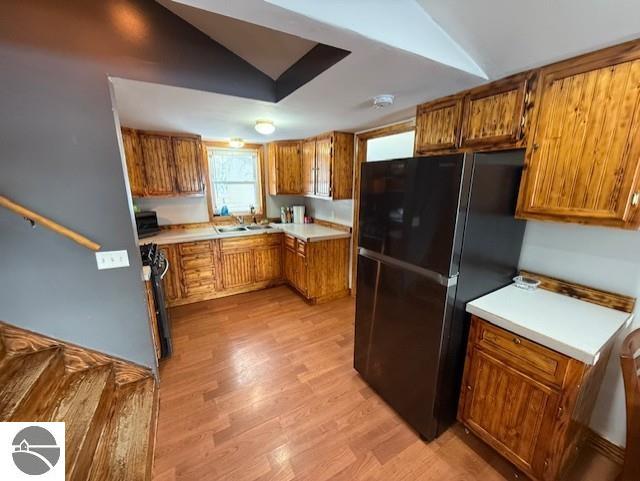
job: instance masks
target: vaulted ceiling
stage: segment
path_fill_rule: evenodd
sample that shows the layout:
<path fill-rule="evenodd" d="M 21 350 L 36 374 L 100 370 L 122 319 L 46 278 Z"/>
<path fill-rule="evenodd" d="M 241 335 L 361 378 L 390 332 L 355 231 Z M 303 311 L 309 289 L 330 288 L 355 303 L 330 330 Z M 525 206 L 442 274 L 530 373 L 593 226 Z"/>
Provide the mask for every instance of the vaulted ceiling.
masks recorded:
<path fill-rule="evenodd" d="M 239 136 L 255 141 L 311 135 L 331 129 L 356 131 L 411 116 L 416 104 L 517 72 L 634 38 L 640 37 L 640 2 L 632 0 L 541 0 L 534 2 L 506 0 L 322 0 L 157 0 L 163 5 L 271 77 L 276 78 L 317 44 L 325 44 L 351 53 L 276 103 L 256 101 L 215 94 L 116 80 L 116 93 L 121 120 L 135 127 L 191 131 L 213 138 Z M 276 133 L 267 139 L 258 135 L 251 129 L 255 118 L 269 116 L 278 126 Z M 387 109 L 374 109 L 371 104 L 372 97 L 384 93 L 396 94 L 396 103 Z"/>

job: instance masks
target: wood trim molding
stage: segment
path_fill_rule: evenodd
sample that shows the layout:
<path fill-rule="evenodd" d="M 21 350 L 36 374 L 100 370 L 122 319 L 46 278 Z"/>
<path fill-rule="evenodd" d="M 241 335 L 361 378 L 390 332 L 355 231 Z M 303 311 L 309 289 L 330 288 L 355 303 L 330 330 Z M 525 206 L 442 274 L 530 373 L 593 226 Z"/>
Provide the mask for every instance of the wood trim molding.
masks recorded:
<path fill-rule="evenodd" d="M 64 361 L 66 370 L 73 372 L 112 363 L 117 384 L 125 384 L 153 376 L 151 370 L 144 366 L 71 343 L 53 338 L 8 324 L 0 320 L 0 333 L 7 353 L 21 353 L 37 351 L 43 349 L 59 346 L 64 349 Z"/>
<path fill-rule="evenodd" d="M 383 137 L 407 132 L 415 130 L 416 122 L 415 118 L 409 120 L 389 125 L 355 134 L 355 147 L 353 181 L 353 210 L 351 264 L 351 295 L 355 297 L 357 288 L 357 278 L 358 232 L 360 185 L 360 165 L 366 161 L 367 151 L 367 141 L 371 139 Z"/>
<path fill-rule="evenodd" d="M 591 429 L 588 429 L 586 439 L 587 444 L 604 456 L 614 462 L 620 465 L 624 465 L 625 453 L 625 448 L 617 445 L 599 435 Z"/>
<path fill-rule="evenodd" d="M 541 288 L 547 290 L 592 303 L 624 312 L 632 313 L 635 307 L 636 298 L 596 289 L 586 286 L 565 281 L 551 277 L 523 270 L 519 273 L 524 276 L 533 278 L 541 281 Z"/>

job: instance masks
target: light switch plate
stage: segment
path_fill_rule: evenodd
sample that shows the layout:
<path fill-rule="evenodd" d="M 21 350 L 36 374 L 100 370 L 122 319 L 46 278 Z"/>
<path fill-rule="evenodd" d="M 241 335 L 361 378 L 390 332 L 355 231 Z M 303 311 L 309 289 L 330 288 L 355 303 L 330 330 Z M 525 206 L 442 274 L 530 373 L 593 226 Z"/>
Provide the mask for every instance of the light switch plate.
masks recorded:
<path fill-rule="evenodd" d="M 119 251 L 112 251 L 96 252 L 96 257 L 97 265 L 99 270 L 108 269 L 127 267 L 129 266 L 128 254 L 126 250 L 121 250 Z"/>

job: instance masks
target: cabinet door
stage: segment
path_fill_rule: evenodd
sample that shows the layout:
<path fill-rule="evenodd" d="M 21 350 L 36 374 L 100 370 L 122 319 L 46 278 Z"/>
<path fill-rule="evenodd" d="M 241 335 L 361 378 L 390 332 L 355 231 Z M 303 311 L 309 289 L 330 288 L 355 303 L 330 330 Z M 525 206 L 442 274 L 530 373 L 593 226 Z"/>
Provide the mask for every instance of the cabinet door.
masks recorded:
<path fill-rule="evenodd" d="M 461 147 L 498 147 L 511 145 L 516 146 L 524 136 L 527 119 L 526 114 L 530 96 L 527 91 L 531 74 L 522 74 L 513 77 L 471 90 L 464 98 L 463 121 L 461 143 Z"/>
<path fill-rule="evenodd" d="M 418 106 L 416 118 L 416 129 L 415 152 L 417 155 L 433 153 L 450 150 L 457 148 L 459 143 L 462 114 L 462 96 L 455 96 Z"/>
<path fill-rule="evenodd" d="M 526 167 L 521 188 L 517 214 L 525 218 L 535 218 L 624 227 L 637 227 L 640 223 L 638 184 L 640 157 L 640 59 L 598 68 L 582 59 L 563 63 L 541 70 L 541 97 L 536 121 L 528 146 Z"/>
<path fill-rule="evenodd" d="M 148 195 L 171 195 L 176 193 L 175 174 L 171 141 L 171 137 L 165 136 L 141 133 L 139 136 L 142 150 L 144 167 L 146 182 L 146 191 Z"/>
<path fill-rule="evenodd" d="M 277 162 L 276 168 L 277 170 L 277 194 L 302 194 L 302 162 L 300 148 L 300 142 L 294 142 L 278 143 L 276 156 Z"/>
<path fill-rule="evenodd" d="M 178 192 L 184 194 L 204 194 L 204 181 L 202 173 L 202 156 L 201 143 L 197 138 L 185 137 L 172 137 L 172 146 L 175 165 L 176 179 L 176 184 Z"/>
<path fill-rule="evenodd" d="M 308 291 L 307 272 L 307 266 L 306 259 L 304 255 L 298 252 L 294 253 L 295 259 L 295 270 L 294 274 L 295 282 L 295 286 L 302 294 L 306 296 Z"/>
<path fill-rule="evenodd" d="M 319 138 L 316 143 L 316 194 L 320 196 L 331 197 L 332 189 L 332 184 L 331 180 L 332 172 L 332 143 L 333 145 L 332 138 L 330 137 Z"/>
<path fill-rule="evenodd" d="M 548 454 L 545 448 L 546 439 L 542 436 L 544 420 L 554 420 L 559 402 L 559 395 L 553 390 L 478 349 L 473 349 L 470 370 L 465 378 L 467 385 L 462 388 L 467 390 L 462 413 L 462 421 L 468 425 L 481 437 L 514 463 L 531 471 L 541 464 L 537 458 Z"/>
<path fill-rule="evenodd" d="M 255 268 L 255 281 L 258 282 L 281 279 L 282 275 L 282 263 L 281 246 L 271 246 L 273 247 L 257 248 L 254 250 Z"/>
<path fill-rule="evenodd" d="M 308 195 L 315 195 L 316 177 L 316 143 L 315 139 L 304 140 L 302 147 L 302 176 L 303 194 Z"/>
<path fill-rule="evenodd" d="M 182 298 L 181 278 L 182 278 L 180 257 L 178 251 L 177 245 L 168 245 L 161 247 L 161 251 L 169 262 L 169 268 L 163 280 L 164 291 L 166 300 L 170 305 L 174 302 Z"/>
<path fill-rule="evenodd" d="M 247 251 L 227 252 L 222 254 L 222 265 L 223 273 L 222 277 L 223 283 L 223 287 L 226 289 L 237 287 L 245 286 L 253 283 L 255 278 L 254 267 L 254 258 L 252 249 Z"/>
<path fill-rule="evenodd" d="M 295 250 L 285 247 L 283 250 L 283 262 L 284 276 L 286 281 L 291 285 L 295 285 Z"/>
<path fill-rule="evenodd" d="M 135 130 L 123 128 L 122 131 L 122 137 L 129 181 L 132 196 L 137 197 L 145 196 L 145 181 L 142 154 L 140 148 L 139 139 Z"/>

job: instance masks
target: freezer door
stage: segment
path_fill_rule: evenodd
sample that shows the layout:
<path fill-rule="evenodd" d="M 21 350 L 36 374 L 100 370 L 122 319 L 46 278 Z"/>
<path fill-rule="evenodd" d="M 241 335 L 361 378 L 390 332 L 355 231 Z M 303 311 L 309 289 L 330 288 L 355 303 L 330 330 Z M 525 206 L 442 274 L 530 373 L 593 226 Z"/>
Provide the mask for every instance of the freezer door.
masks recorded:
<path fill-rule="evenodd" d="M 359 255 L 359 271 L 356 310 L 354 366 L 374 390 L 426 439 L 433 439 L 437 431 L 437 421 L 433 415 L 445 317 L 450 313 L 450 300 L 455 286 L 449 287 L 416 272 Z"/>
<path fill-rule="evenodd" d="M 457 274 L 455 251 L 456 228 L 461 201 L 462 176 L 465 162 L 464 154 L 447 156 L 415 158 L 366 163 L 362 165 L 359 228 L 359 246 L 363 248 L 449 276 Z"/>

